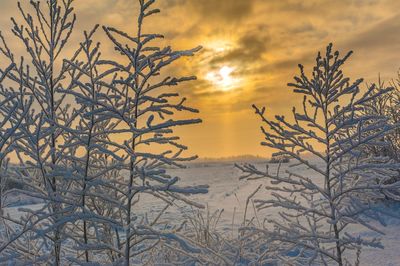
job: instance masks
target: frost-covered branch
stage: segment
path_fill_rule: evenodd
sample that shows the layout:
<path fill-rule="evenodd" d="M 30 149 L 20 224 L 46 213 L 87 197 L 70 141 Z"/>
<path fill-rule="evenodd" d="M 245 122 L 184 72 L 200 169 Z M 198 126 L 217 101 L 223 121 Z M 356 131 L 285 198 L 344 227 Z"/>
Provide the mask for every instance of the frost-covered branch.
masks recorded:
<path fill-rule="evenodd" d="M 346 54 L 342 59 L 338 52 L 332 52 L 332 45 L 328 45 L 325 56 L 318 55 L 311 77 L 306 76 L 303 66 L 300 65 L 300 76 L 295 77 L 295 82 L 287 84 L 294 88 L 294 92 L 303 96 L 303 110 L 293 109 L 291 121 L 283 116 L 277 116 L 272 120 L 265 115 L 265 108 L 253 107 L 265 126 L 261 128 L 265 138 L 262 145 L 272 148 L 280 155 L 295 159 L 295 164 L 283 171 L 279 165 L 275 174 L 269 168 L 264 172 L 251 165 L 238 166 L 244 174 L 243 178 L 251 180 L 262 178 L 269 182 L 267 189 L 275 192 L 271 193 L 272 199 L 259 199 L 255 201 L 259 210 L 274 208 L 279 210 L 278 217 L 269 218 L 267 223 L 260 229 L 248 227 L 242 230 L 252 231 L 265 236 L 265 244 L 269 250 L 264 253 L 263 258 L 277 259 L 287 263 L 318 263 L 326 265 L 333 263 L 340 265 L 350 263 L 344 253 L 365 246 L 379 247 L 377 240 L 354 235 L 349 229 L 351 224 L 358 224 L 374 231 L 381 232 L 364 218 L 369 215 L 372 207 L 371 199 L 381 198 L 383 193 L 400 189 L 400 182 L 394 182 L 389 185 L 387 181 L 398 175 L 399 165 L 389 158 L 366 152 L 371 145 L 386 146 L 387 142 L 381 141 L 400 125 L 388 122 L 385 114 L 365 113 L 364 110 L 375 101 L 391 93 L 393 88 L 383 88 L 377 92 L 375 86 L 371 86 L 363 93 L 359 87 L 363 79 L 351 83 L 349 78 L 345 77 L 341 68 L 352 53 Z M 301 172 L 301 166 L 313 171 L 306 174 Z"/>

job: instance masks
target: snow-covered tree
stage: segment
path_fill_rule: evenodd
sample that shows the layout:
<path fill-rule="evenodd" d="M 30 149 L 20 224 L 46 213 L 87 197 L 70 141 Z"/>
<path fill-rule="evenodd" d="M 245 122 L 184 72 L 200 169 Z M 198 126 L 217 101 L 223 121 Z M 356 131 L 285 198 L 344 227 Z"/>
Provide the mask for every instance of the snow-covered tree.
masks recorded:
<path fill-rule="evenodd" d="M 374 114 L 378 115 L 385 116 L 390 124 L 400 124 L 400 90 L 399 86 L 400 82 L 400 79 L 398 79 L 392 83 L 394 88 L 391 92 L 383 94 L 376 98 L 366 105 L 365 112 L 367 114 Z M 400 162 L 400 129 L 393 130 L 390 134 L 385 135 L 384 140 L 387 144 L 387 145 L 383 147 L 370 145 L 370 152 L 377 154 L 381 154 L 390 157 L 396 161 Z M 379 79 L 378 83 L 374 85 L 376 92 L 378 92 L 385 89 L 385 83 Z"/>
<path fill-rule="evenodd" d="M 386 103 L 387 107 L 386 112 L 386 117 L 388 117 L 390 123 L 395 124 L 400 124 L 400 71 L 398 77 L 395 82 L 394 87 L 394 91 L 390 95 L 389 99 Z M 396 130 L 394 131 L 386 138 L 389 143 L 391 147 L 391 153 L 389 156 L 393 158 L 398 162 L 400 162 L 400 129 L 396 127 Z"/>
<path fill-rule="evenodd" d="M 29 110 L 32 102 L 28 96 L 25 102 L 19 95 L 26 91 L 20 86 L 15 87 L 17 88 L 10 87 L 4 82 L 9 72 L 20 67 L 12 63 L 3 69 L 0 69 L 0 115 L 1 119 L 0 124 L 0 247 L 6 245 L 10 238 L 9 237 L 13 230 L 12 224 L 8 218 L 4 210 L 7 206 L 5 201 L 6 197 L 15 192 L 18 187 L 11 174 L 13 166 L 10 162 L 10 156 L 13 152 L 14 148 L 13 144 L 22 136 L 20 129 L 22 123 L 25 116 Z M 0 34 L 1 42 L 4 44 L 3 49 L 0 50 L 2 54 L 9 54 L 10 52 L 1 33 Z M 12 253 L 8 253 L 7 255 L 12 255 Z"/>
<path fill-rule="evenodd" d="M 375 98 L 365 105 L 363 112 L 366 115 L 378 115 L 386 117 L 389 124 L 394 125 L 400 124 L 400 87 L 399 89 L 400 80 L 398 79 L 392 82 L 393 90 L 388 93 L 381 94 L 380 96 Z M 388 157 L 399 163 L 400 161 L 400 127 L 398 127 L 381 138 L 381 141 L 385 143 L 385 145 L 376 145 L 373 143 L 365 147 L 365 152 Z M 400 200 L 400 189 L 396 188 L 391 190 L 384 190 L 383 192 L 389 199 Z M 375 85 L 375 93 L 385 89 L 385 83 L 380 79 Z M 400 168 L 398 174 L 391 179 L 385 179 L 387 184 L 399 181 L 400 179 Z"/>
<path fill-rule="evenodd" d="M 168 175 L 165 166 L 184 167 L 183 162 L 194 160 L 197 156 L 183 156 L 187 147 L 179 143 L 179 136 L 173 133 L 175 127 L 199 123 L 200 119 L 182 118 L 199 111 L 186 105 L 186 100 L 170 88 L 195 78 L 162 76 L 160 72 L 182 57 L 194 55 L 201 47 L 185 51 L 175 51 L 168 47 L 157 47 L 157 41 L 164 37 L 158 34 L 144 34 L 142 28 L 144 19 L 160 11 L 150 8 L 155 1 L 138 0 L 139 8 L 137 31 L 134 37 L 111 27 L 102 27 L 121 58 L 113 60 L 101 59 L 100 44 L 94 42 L 94 35 L 98 27 L 84 34 L 84 38 L 76 52 L 67 60 L 63 52 L 71 35 L 75 22 L 71 0 L 47 0 L 44 9 L 39 1 L 30 1 L 35 15 L 28 14 L 22 5 L 18 4 L 23 20 L 22 26 L 12 17 L 14 34 L 26 48 L 27 54 L 20 59 L 15 57 L 4 42 L 2 53 L 10 62 L 11 66 L 2 72 L 8 84 L 16 84 L 19 111 L 6 122 L 13 129 L 14 122 L 18 122 L 18 135 L 4 129 L 5 134 L 13 134 L 13 149 L 20 163 L 15 167 L 14 175 L 25 188 L 22 193 L 43 200 L 43 205 L 37 210 L 24 209 L 25 214 L 18 220 L 11 220 L 15 227 L 15 231 L 8 233 L 6 241 L 0 243 L 0 257 L 5 260 L 10 258 L 37 263 L 60 265 L 67 261 L 79 264 L 95 262 L 131 265 L 160 243 L 177 243 L 180 249 L 191 252 L 198 251 L 191 243 L 178 235 L 180 221 L 167 222 L 161 216 L 172 206 L 188 204 L 199 207 L 203 205 L 190 200 L 189 195 L 207 192 L 207 186 L 178 186 L 179 177 Z M 1 111 L 9 111 L 12 105 L 8 104 Z"/>
<path fill-rule="evenodd" d="M 290 157 L 294 162 L 290 167 L 278 166 L 271 169 L 261 170 L 251 165 L 238 166 L 244 173 L 243 178 L 250 179 L 264 178 L 269 181 L 266 187 L 271 192 L 271 199 L 259 199 L 255 201 L 259 211 L 266 209 L 271 211 L 265 219 L 267 222 L 261 228 L 249 227 L 242 228 L 249 236 L 262 238 L 259 248 L 264 250 L 257 258 L 258 263 L 276 261 L 292 264 L 300 263 L 324 265 L 333 264 L 342 265 L 354 263 L 352 253 L 364 246 L 381 247 L 378 239 L 365 237 L 352 230 L 354 225 L 363 226 L 377 232 L 381 232 L 369 222 L 372 218 L 380 220 L 380 215 L 375 208 L 372 212 L 374 203 L 369 201 L 368 195 L 381 196 L 381 191 L 400 187 L 398 183 L 387 184 L 384 182 L 397 173 L 399 166 L 388 158 L 364 153 L 366 145 L 386 145 L 380 140 L 399 125 L 389 124 L 384 116 L 376 114 L 364 114 L 365 106 L 382 95 L 389 92 L 391 88 L 376 91 L 374 85 L 363 92 L 359 89 L 362 79 L 351 82 L 341 70 L 342 66 L 350 56 L 351 52 L 342 57 L 328 45 L 325 56 L 318 55 L 310 78 L 306 76 L 303 65 L 299 65 L 300 75 L 295 78 L 295 82 L 287 84 L 293 88 L 295 95 L 301 95 L 303 102 L 300 110 L 293 108 L 291 120 L 284 116 L 266 117 L 265 108 L 253 107 L 264 124 L 261 128 L 265 138 L 263 145 L 274 150 L 277 156 Z"/>
<path fill-rule="evenodd" d="M 24 117 L 29 109 L 31 104 L 29 100 L 23 102 L 19 96 L 20 92 L 17 90 L 22 88 L 15 89 L 7 87 L 4 81 L 9 71 L 17 67 L 12 62 L 6 69 L 0 69 L 1 76 L 0 77 L 0 117 L 2 118 L 0 122 L 0 217 L 2 214 L 2 210 L 4 207 L 4 203 L 3 199 L 9 183 L 14 181 L 8 179 L 10 176 L 7 169 L 8 169 L 10 161 L 9 155 L 13 152 L 13 144 L 21 135 L 19 128 L 20 127 Z M 4 40 L 2 35 L 0 33 L 0 38 Z"/>
<path fill-rule="evenodd" d="M 64 89 L 59 89 L 59 92 L 69 95 L 75 100 L 74 120 L 69 127 L 65 127 L 67 141 L 61 145 L 69 157 L 69 168 L 74 181 L 69 187 L 69 194 L 74 203 L 74 209 L 65 222 L 67 222 L 66 233 L 70 239 L 74 241 L 77 253 L 76 261 L 91 262 L 90 249 L 93 241 L 98 242 L 95 233 L 98 228 L 97 223 L 101 223 L 103 214 L 97 211 L 99 202 L 95 193 L 104 196 L 106 189 L 95 183 L 102 178 L 107 180 L 111 177 L 108 175 L 120 167 L 112 161 L 121 159 L 112 150 L 108 150 L 106 143 L 111 135 L 106 131 L 115 127 L 115 125 L 110 125 L 110 121 L 97 113 L 101 107 L 96 103 L 105 96 L 102 95 L 103 85 L 101 79 L 113 73 L 113 69 L 100 72 L 97 67 L 100 57 L 100 43 L 94 43 L 93 36 L 98 28 L 98 24 L 91 32 L 84 32 L 84 39 L 81 43 L 74 59 L 64 61 L 69 67 L 68 73 L 72 82 L 71 87 Z M 80 259 L 83 252 L 84 260 Z"/>
<path fill-rule="evenodd" d="M 60 266 L 61 248 L 64 237 L 62 233 L 63 229 L 62 220 L 69 212 L 68 203 L 64 201 L 64 196 L 68 190 L 68 157 L 64 156 L 65 152 L 59 145 L 65 141 L 63 127 L 70 127 L 73 120 L 71 109 L 65 100 L 66 94 L 57 92 L 61 88 L 72 83 L 65 77 L 69 67 L 63 61 L 62 55 L 73 29 L 75 22 L 72 5 L 72 0 L 50 0 L 43 3 L 36 1 L 30 1 L 32 13 L 27 12 L 24 5 L 17 3 L 23 21 L 20 25 L 16 18 L 11 18 L 13 25 L 12 32 L 25 48 L 26 54 L 15 56 L 4 40 L 1 52 L 13 67 L 5 73 L 6 83 L 13 87 L 19 88 L 19 102 L 23 103 L 33 98 L 32 108 L 27 109 L 19 129 L 21 135 L 12 145 L 19 161 L 17 172 L 19 182 L 23 184 L 25 188 L 24 193 L 34 197 L 42 199 L 45 203 L 40 211 L 26 210 L 27 214 L 19 223 L 19 230 L 10 238 L 15 240 L 26 232 L 35 232 L 37 248 L 34 252 L 27 250 L 23 252 L 29 261 L 48 261 Z"/>
<path fill-rule="evenodd" d="M 151 8 L 155 0 L 145 1 L 139 0 L 138 23 L 134 37 L 113 27 L 102 27 L 117 51 L 122 57 L 115 60 L 101 60 L 98 64 L 116 72 L 111 79 L 103 79 L 103 85 L 105 89 L 95 103 L 102 108 L 97 111 L 103 119 L 112 121 L 102 132 L 111 137 L 103 143 L 110 149 L 116 149 L 111 153 L 117 155 L 121 158 L 121 171 L 115 180 L 97 180 L 99 184 L 114 188 L 114 197 L 100 199 L 113 206 L 118 205 L 119 213 L 110 218 L 112 227 L 121 230 L 115 230 L 116 245 L 114 249 L 119 253 L 119 262 L 128 265 L 132 262 L 134 258 L 145 252 L 161 241 L 178 241 L 182 247 L 193 251 L 193 248 L 174 234 L 173 230 L 166 230 L 157 224 L 163 212 L 176 201 L 197 205 L 184 196 L 208 191 L 205 186 L 189 187 L 182 187 L 178 185 L 179 178 L 168 174 L 164 166 L 184 167 L 182 163 L 197 158 L 193 156 L 185 157 L 182 153 L 188 148 L 179 143 L 179 136 L 175 135 L 173 129 L 180 126 L 200 123 L 201 119 L 193 119 L 177 118 L 175 112 L 198 113 L 196 109 L 186 106 L 186 98 L 180 98 L 178 93 L 171 91 L 170 87 L 178 85 L 183 82 L 194 80 L 196 77 L 179 77 L 161 76 L 162 71 L 166 72 L 166 67 L 182 57 L 193 56 L 201 47 L 185 51 L 175 51 L 168 47 L 157 47 L 157 41 L 164 37 L 158 34 L 148 34 L 143 32 L 143 21 L 160 10 Z M 143 205 L 146 201 L 165 202 L 165 208 L 153 215 L 141 212 Z"/>

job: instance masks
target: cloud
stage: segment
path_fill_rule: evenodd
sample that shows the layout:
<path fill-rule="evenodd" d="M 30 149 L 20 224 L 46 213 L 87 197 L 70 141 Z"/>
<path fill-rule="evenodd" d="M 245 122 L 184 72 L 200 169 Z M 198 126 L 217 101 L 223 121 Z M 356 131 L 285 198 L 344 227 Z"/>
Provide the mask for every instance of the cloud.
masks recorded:
<path fill-rule="evenodd" d="M 220 20 L 226 22 L 235 23 L 248 16 L 252 13 L 255 0 L 247 0 L 243 1 L 233 0 L 189 0 L 189 6 L 193 9 L 197 11 L 205 20 Z"/>
<path fill-rule="evenodd" d="M 309 22 L 305 22 L 300 25 L 296 25 L 292 30 L 291 28 L 291 33 L 294 34 L 299 34 L 303 33 L 312 32 L 316 30 L 316 28 Z"/>
<path fill-rule="evenodd" d="M 387 19 L 371 27 L 363 32 L 357 34 L 352 38 L 346 42 L 346 45 L 358 49 L 379 49 L 384 50 L 394 46 L 399 47 L 400 45 L 400 36 L 399 32 L 400 26 L 400 14 L 399 14 Z"/>
<path fill-rule="evenodd" d="M 249 33 L 251 34 L 246 34 L 240 37 L 237 43 L 237 47 L 220 56 L 213 58 L 210 63 L 215 64 L 228 61 L 238 61 L 244 63 L 246 63 L 257 60 L 261 60 L 263 54 L 267 49 L 267 48 L 270 43 L 270 37 L 266 36 L 258 35 L 254 33 Z"/>

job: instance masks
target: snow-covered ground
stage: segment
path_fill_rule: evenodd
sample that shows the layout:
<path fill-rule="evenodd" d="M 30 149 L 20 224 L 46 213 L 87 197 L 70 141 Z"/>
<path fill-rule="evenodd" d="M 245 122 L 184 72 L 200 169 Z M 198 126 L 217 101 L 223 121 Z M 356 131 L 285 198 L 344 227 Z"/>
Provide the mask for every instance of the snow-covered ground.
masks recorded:
<path fill-rule="evenodd" d="M 213 163 L 191 164 L 188 169 L 173 170 L 172 172 L 181 177 L 183 182 L 189 184 L 210 184 L 209 194 L 205 195 L 197 196 L 200 201 L 206 202 L 211 210 L 220 209 L 225 209 L 221 221 L 221 226 L 226 229 L 231 227 L 233 214 L 235 213 L 235 223 L 237 224 L 243 221 L 243 215 L 247 197 L 264 181 L 251 181 L 239 180 L 241 173 L 234 165 L 234 163 L 225 162 L 223 163 Z M 386 235 L 381 236 L 376 233 L 372 233 L 363 228 L 359 228 L 360 233 L 365 235 L 369 234 L 381 238 L 385 249 L 364 248 L 361 257 L 361 265 L 370 266 L 395 266 L 400 265 L 400 221 L 393 218 L 386 218 L 387 227 L 376 224 Z M 397 206 L 381 206 L 388 209 L 386 210 L 400 215 L 400 204 Z M 255 198 L 268 197 L 269 192 L 263 189 L 256 194 Z M 261 169 L 265 167 L 265 163 L 256 162 L 255 165 Z M 253 209 L 249 207 L 247 216 L 254 215 Z M 306 172 L 308 170 L 303 167 L 299 167 L 298 171 Z M 270 165 L 272 171 L 276 165 Z M 285 164 L 283 168 L 287 167 L 290 164 Z"/>
<path fill-rule="evenodd" d="M 189 164 L 187 169 L 170 169 L 168 173 L 181 177 L 181 185 L 201 185 L 206 184 L 210 185 L 209 194 L 197 195 L 192 198 L 197 202 L 206 204 L 211 212 L 220 209 L 224 209 L 219 225 L 219 229 L 231 232 L 233 223 L 236 228 L 243 220 L 243 216 L 247 197 L 261 184 L 266 181 L 251 181 L 239 180 L 241 173 L 235 166 L 233 162 L 203 162 Z M 361 265 L 372 265 L 389 266 L 400 265 L 400 221 L 393 218 L 386 219 L 387 226 L 385 227 L 378 225 L 385 235 L 381 237 L 385 249 L 380 249 L 364 248 L 361 257 Z M 150 212 L 156 212 L 163 207 L 151 201 L 145 201 Z M 393 206 L 386 206 L 388 211 L 400 214 L 400 204 Z M 12 216 L 19 216 L 18 207 L 8 208 L 7 212 Z M 269 192 L 263 189 L 256 194 L 255 198 L 268 197 Z M 179 209 L 171 209 L 166 214 L 166 220 L 170 217 L 177 217 L 175 212 Z M 360 233 L 377 236 L 379 235 L 359 228 Z M 39 205 L 26 205 L 22 208 L 38 208 Z M 250 216 L 254 215 L 252 207 L 249 207 L 247 215 Z M 258 162 L 254 163 L 260 168 L 265 167 L 265 163 Z M 305 172 L 308 169 L 300 168 L 297 170 Z M 269 166 L 273 169 L 275 165 Z"/>

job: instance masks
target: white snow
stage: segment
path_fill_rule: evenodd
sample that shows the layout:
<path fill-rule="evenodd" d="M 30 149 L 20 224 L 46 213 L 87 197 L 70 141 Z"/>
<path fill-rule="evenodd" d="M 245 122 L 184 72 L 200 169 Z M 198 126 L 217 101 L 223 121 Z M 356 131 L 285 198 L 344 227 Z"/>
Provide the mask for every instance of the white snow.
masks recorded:
<path fill-rule="evenodd" d="M 182 183 L 203 184 L 210 184 L 209 195 L 196 195 L 195 197 L 201 201 L 207 203 L 211 211 L 218 209 L 224 209 L 220 225 L 221 230 L 229 231 L 232 226 L 232 217 L 235 212 L 235 227 L 242 223 L 246 199 L 259 185 L 266 182 L 262 180 L 249 182 L 250 181 L 239 181 L 240 171 L 234 167 L 234 162 L 224 162 L 222 163 L 210 162 L 190 164 L 188 169 L 169 170 L 170 172 L 182 177 Z M 384 249 L 368 248 L 364 248 L 361 255 L 361 265 L 369 265 L 373 266 L 377 265 L 386 266 L 400 265 L 400 220 L 393 218 L 385 218 L 386 227 L 375 223 L 386 235 L 380 236 L 376 233 L 366 231 L 364 227 L 356 228 L 354 232 L 359 232 L 363 235 L 371 234 L 381 238 Z M 391 206 L 379 206 L 394 214 L 400 215 L 400 202 Z M 269 192 L 262 188 L 254 198 L 263 198 L 268 197 Z M 313 173 L 303 166 L 299 166 L 297 170 L 301 174 Z M 262 169 L 265 163 L 255 162 L 256 166 Z M 254 215 L 253 209 L 249 208 L 247 216 Z M 270 164 L 270 169 L 273 170 L 277 164 Z M 283 164 L 282 169 L 283 171 L 290 164 Z M 268 215 L 274 215 L 274 213 L 268 213 Z M 268 212 L 274 211 L 269 209 Z"/>
<path fill-rule="evenodd" d="M 234 231 L 240 225 L 243 220 L 244 209 L 247 197 L 260 185 L 266 181 L 262 180 L 249 182 L 250 181 L 239 180 L 240 172 L 234 165 L 234 162 L 223 162 L 219 163 L 214 161 L 212 162 L 190 163 L 186 169 L 169 169 L 168 172 L 172 175 L 181 176 L 181 185 L 197 185 L 210 184 L 209 194 L 200 194 L 193 197 L 196 202 L 207 204 L 211 212 L 220 209 L 224 209 L 218 228 L 228 236 L 232 233 L 232 219 L 234 219 Z M 381 239 L 385 249 L 364 248 L 361 255 L 361 265 L 370 266 L 389 266 L 400 265 L 400 221 L 393 218 L 386 218 L 387 227 L 376 224 L 385 234 Z M 165 219 L 169 219 L 183 216 L 179 213 L 183 210 L 176 208 L 166 213 Z M 7 213 L 16 218 L 21 214 L 18 210 L 19 206 L 5 209 Z M 391 212 L 400 214 L 400 203 L 392 206 L 381 206 Z M 143 212 L 147 209 L 156 211 L 157 207 L 155 205 L 156 201 L 146 201 L 146 206 L 143 206 Z M 265 199 L 270 193 L 262 188 L 253 198 L 261 198 Z M 380 236 L 378 234 L 367 231 L 363 228 L 356 228 L 354 232 L 359 232 L 364 235 Z M 38 204 L 21 206 L 25 208 L 37 209 L 42 205 Z M 249 217 L 254 215 L 253 207 L 249 207 L 247 215 Z M 303 167 L 299 167 L 298 171 L 304 174 L 310 171 Z M 266 163 L 256 162 L 254 164 L 261 169 Z M 283 170 L 290 164 L 283 164 Z M 270 164 L 271 169 L 277 166 L 273 164 Z M 274 213 L 267 213 L 270 215 L 274 215 Z M 267 211 L 271 212 L 273 209 Z"/>

